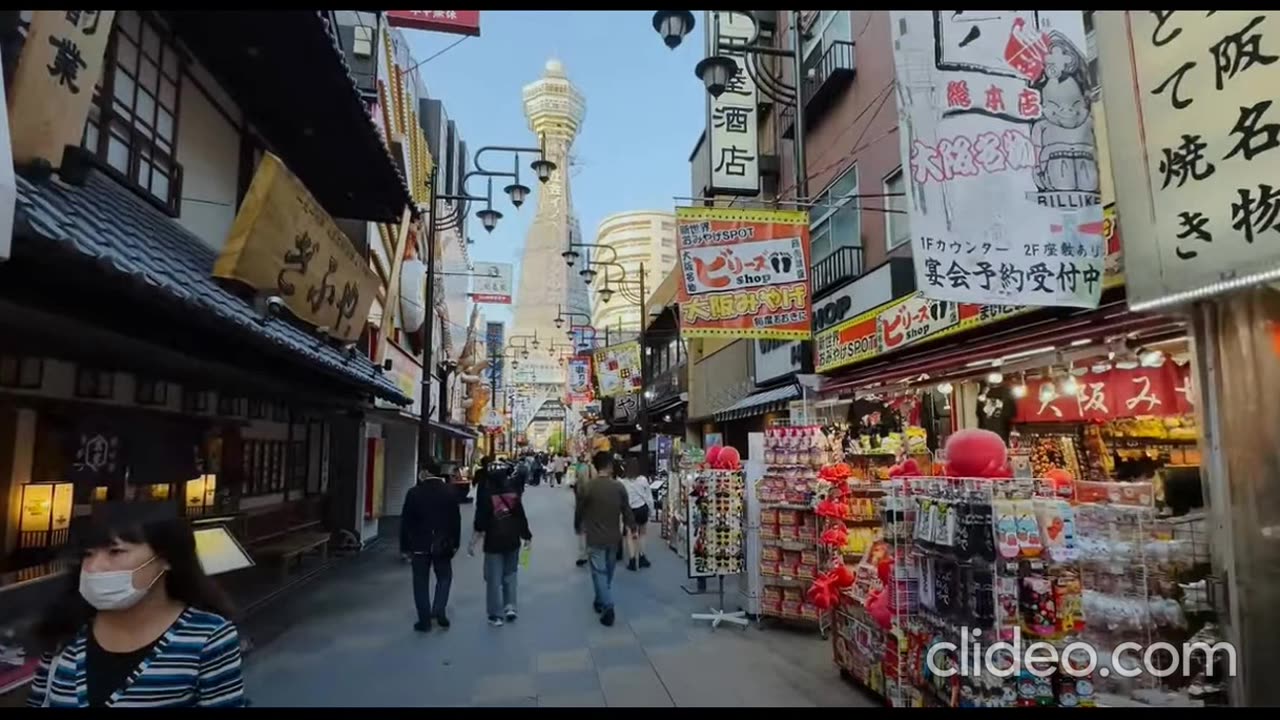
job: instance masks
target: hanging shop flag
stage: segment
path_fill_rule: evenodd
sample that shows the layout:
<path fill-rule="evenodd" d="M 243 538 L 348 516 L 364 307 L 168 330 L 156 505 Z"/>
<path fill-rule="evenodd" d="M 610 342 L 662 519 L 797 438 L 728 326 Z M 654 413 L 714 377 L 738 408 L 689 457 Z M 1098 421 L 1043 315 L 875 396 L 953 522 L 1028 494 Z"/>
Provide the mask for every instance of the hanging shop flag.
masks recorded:
<path fill-rule="evenodd" d="M 1270 280 L 1280 275 L 1280 252 L 1275 167 L 1280 158 L 1280 107 L 1274 107 L 1280 67 L 1280 11 L 1223 11 L 1117 11 L 1100 13 L 1097 28 L 1098 49 L 1104 80 L 1119 216 L 1141 220 L 1125 226 L 1123 241 L 1128 267 L 1143 269 L 1127 278 L 1127 300 L 1132 309 L 1148 309 Z"/>
<path fill-rule="evenodd" d="M 800 211 L 750 210 L 690 207 L 677 209 L 681 274 L 679 297 L 681 332 L 684 337 L 734 337 L 764 339 L 809 339 L 813 333 L 809 267 L 810 253 L 808 212 Z"/>
<path fill-rule="evenodd" d="M 1016 402 L 1015 422 L 1024 423 L 1101 422 L 1125 418 L 1186 416 L 1194 412 L 1190 366 L 1166 360 L 1159 368 L 1115 368 L 1099 373 L 1091 371 L 1075 378 L 1076 390 L 1074 397 L 1062 390 L 1062 379 L 1055 381 L 1027 379 L 1027 394 Z M 1158 435 L 1165 436 L 1179 425 L 1167 423 L 1154 423 Z"/>
<path fill-rule="evenodd" d="M 757 117 L 759 99 L 757 86 L 746 66 L 746 55 L 740 51 L 717 51 L 716 54 L 730 58 L 738 68 L 718 97 L 708 96 L 707 161 L 709 165 L 710 195 L 757 196 L 760 191 L 759 148 Z M 704 28 L 709 34 L 713 23 L 718 24 L 720 41 L 745 45 L 756 38 L 756 26 L 752 17 L 742 12 L 708 11 Z"/>
<path fill-rule="evenodd" d="M 387 10 L 387 21 L 390 26 L 468 36 L 480 36 L 480 10 Z"/>
<path fill-rule="evenodd" d="M 513 268 L 511 263 L 501 263 L 475 262 L 472 274 L 472 288 L 469 294 L 475 303 L 503 304 L 512 304 L 512 286 Z"/>
<path fill-rule="evenodd" d="M 908 206 L 917 286 L 930 298 L 969 303 L 1096 307 L 1101 297 L 1106 252 L 1102 232 L 1102 212 L 1091 108 L 1094 85 L 1086 55 L 1082 12 L 1052 11 L 894 11 L 892 25 L 898 32 L 894 53 L 898 84 L 902 157 L 909 160 Z"/>
<path fill-rule="evenodd" d="M 277 156 L 264 152 L 213 271 L 213 276 L 241 281 L 257 291 L 279 296 L 298 318 L 317 327 L 326 327 L 328 336 L 349 343 L 358 340 L 365 327 L 380 280 L 336 223 Z"/>
<path fill-rule="evenodd" d="M 591 356 L 584 355 L 568 359 L 566 366 L 567 377 L 566 384 L 566 402 L 571 405 L 591 402 L 593 398 L 593 392 L 591 370 Z"/>
<path fill-rule="evenodd" d="M 56 167 L 60 167 L 66 145 L 79 146 L 95 91 L 104 63 L 104 57 L 115 14 L 114 10 L 35 10 L 32 16 L 9 89 L 9 121 L 13 161 L 22 167 L 37 159 L 44 159 Z"/>
<path fill-rule="evenodd" d="M 594 355 L 597 383 L 601 397 L 614 397 L 639 390 L 643 385 L 641 366 L 640 344 L 637 340 L 597 349 Z"/>
<path fill-rule="evenodd" d="M 629 424 L 637 420 L 639 413 L 639 392 L 631 392 L 617 396 L 614 401 L 614 405 L 613 418 L 616 423 Z"/>
<path fill-rule="evenodd" d="M 496 387 L 501 387 L 503 382 L 503 376 L 504 360 L 503 355 L 505 340 L 505 325 L 501 322 L 487 322 L 485 338 L 486 346 L 486 354 L 489 360 L 489 364 L 485 371 L 485 380 L 490 384 Z"/>

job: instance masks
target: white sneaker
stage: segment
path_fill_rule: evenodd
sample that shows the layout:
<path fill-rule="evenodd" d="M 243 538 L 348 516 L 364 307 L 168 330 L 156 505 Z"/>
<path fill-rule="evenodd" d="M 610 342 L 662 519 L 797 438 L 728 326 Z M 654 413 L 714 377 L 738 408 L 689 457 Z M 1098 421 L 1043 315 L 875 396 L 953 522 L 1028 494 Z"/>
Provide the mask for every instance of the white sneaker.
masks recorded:
<path fill-rule="evenodd" d="M 501 617 L 493 616 L 495 617 L 490 617 L 488 621 L 491 626 L 496 627 L 500 627 L 504 625 L 504 621 Z"/>
<path fill-rule="evenodd" d="M 512 622 L 516 620 L 518 616 L 515 607 L 508 606 L 505 610 L 505 618 L 507 622 Z"/>

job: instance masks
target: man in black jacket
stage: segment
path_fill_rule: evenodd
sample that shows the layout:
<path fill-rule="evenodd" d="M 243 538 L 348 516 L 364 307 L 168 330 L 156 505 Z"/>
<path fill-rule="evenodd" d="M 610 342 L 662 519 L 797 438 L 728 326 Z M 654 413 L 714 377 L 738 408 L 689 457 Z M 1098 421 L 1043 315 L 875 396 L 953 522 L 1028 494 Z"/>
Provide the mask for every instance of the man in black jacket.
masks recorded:
<path fill-rule="evenodd" d="M 429 632 L 433 617 L 442 628 L 448 628 L 450 623 L 445 612 L 452 580 L 452 558 L 460 546 L 461 515 L 456 496 L 440 475 L 439 466 L 433 461 L 428 461 L 424 470 L 420 471 L 418 483 L 407 492 L 401 518 L 400 542 L 402 554 L 411 555 L 414 598 L 418 619 L 413 628 L 419 632 Z M 430 590 L 430 573 L 433 569 L 436 576 L 436 591 L 433 605 Z"/>

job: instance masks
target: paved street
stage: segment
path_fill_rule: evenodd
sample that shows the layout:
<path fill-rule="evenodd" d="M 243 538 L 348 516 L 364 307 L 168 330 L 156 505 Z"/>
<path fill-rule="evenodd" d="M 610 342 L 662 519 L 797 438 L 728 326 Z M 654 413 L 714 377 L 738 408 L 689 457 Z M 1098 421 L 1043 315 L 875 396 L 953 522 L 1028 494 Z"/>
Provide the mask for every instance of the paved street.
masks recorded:
<path fill-rule="evenodd" d="M 707 609 L 707 598 L 687 596 L 679 587 L 686 581 L 682 562 L 656 541 L 650 551 L 653 567 L 635 574 L 620 566 L 615 585 L 618 620 L 612 628 L 601 627 L 592 611 L 589 571 L 574 567 L 571 490 L 537 487 L 525 494 L 535 539 L 531 566 L 520 571 L 518 622 L 496 629 L 485 624 L 480 557 L 456 557 L 450 628 L 425 635 L 412 632 L 413 611 L 408 567 L 399 563 L 391 542 L 315 581 L 249 625 L 256 638 L 266 637 L 253 626 L 258 623 L 288 624 L 285 629 L 259 647 L 249 658 L 245 683 L 257 706 L 816 706 L 865 706 L 871 701 L 838 678 L 828 645 L 812 634 L 776 628 L 722 626 L 718 631 L 691 620 L 688 613 Z M 465 541 L 473 505 L 464 506 Z"/>

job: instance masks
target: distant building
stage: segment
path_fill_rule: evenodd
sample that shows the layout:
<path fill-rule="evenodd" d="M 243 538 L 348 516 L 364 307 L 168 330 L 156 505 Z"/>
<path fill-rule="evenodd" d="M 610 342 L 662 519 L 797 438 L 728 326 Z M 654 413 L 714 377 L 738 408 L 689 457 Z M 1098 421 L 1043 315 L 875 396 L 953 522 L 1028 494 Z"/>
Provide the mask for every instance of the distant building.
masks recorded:
<path fill-rule="evenodd" d="M 616 261 L 626 269 L 626 281 L 634 293 L 642 262 L 645 269 L 645 290 L 648 297 L 675 265 L 677 252 L 674 213 L 659 211 L 628 211 L 607 216 L 599 225 L 595 243 L 616 250 Z M 616 295 L 606 304 L 600 291 L 607 285 L 606 280 L 616 280 L 622 273 L 613 267 L 607 275 L 602 267 L 595 282 L 592 294 L 592 322 L 601 334 L 607 327 L 611 333 L 637 333 L 640 328 L 640 309 L 634 301 L 616 297 L 619 290 L 615 283 L 610 286 Z M 596 250 L 594 257 L 600 260 L 611 260 L 609 251 Z"/>

